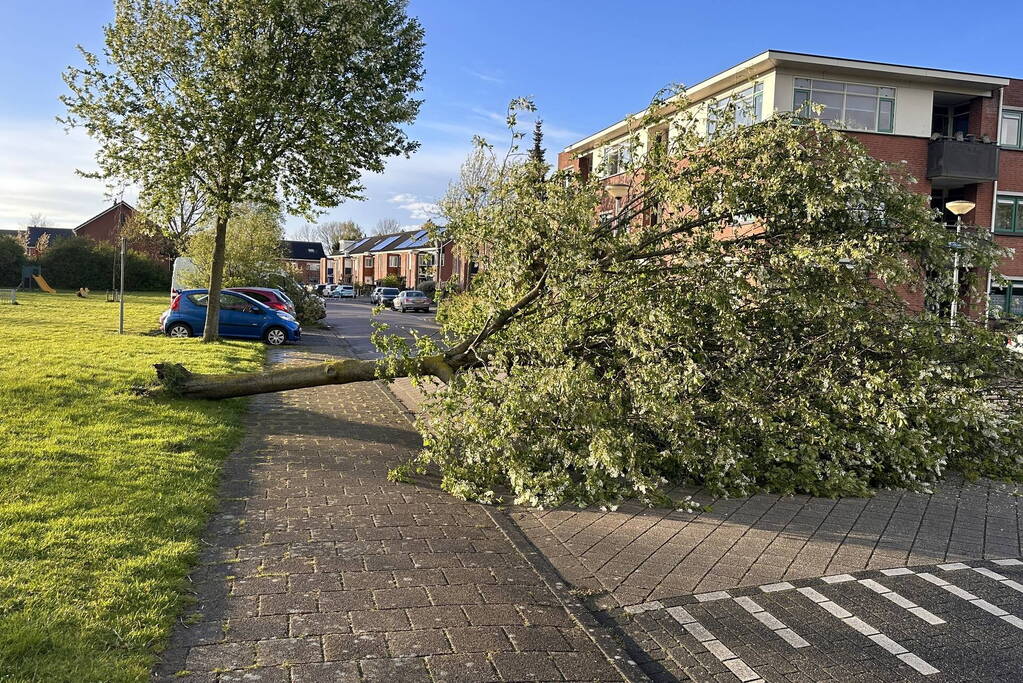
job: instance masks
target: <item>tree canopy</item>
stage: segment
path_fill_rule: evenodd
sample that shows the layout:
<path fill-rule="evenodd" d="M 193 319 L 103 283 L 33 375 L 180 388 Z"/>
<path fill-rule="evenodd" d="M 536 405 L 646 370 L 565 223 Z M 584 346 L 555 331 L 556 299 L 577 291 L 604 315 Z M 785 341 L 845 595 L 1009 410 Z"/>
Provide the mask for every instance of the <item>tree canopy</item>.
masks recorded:
<path fill-rule="evenodd" d="M 925 490 L 947 472 L 1020 478 L 1023 358 L 1006 347 L 1004 336 L 966 318 L 958 324 L 907 304 L 904 292 L 922 290 L 930 301 L 947 298 L 955 251 L 974 274 L 987 272 L 1005 254 L 982 233 L 967 230 L 955 243 L 903 170 L 874 159 L 855 139 L 818 122 L 783 113 L 751 126 L 738 125 L 732 109 L 719 110 L 711 137 L 681 96 L 654 101 L 648 115 L 634 118 L 626 174 L 617 177 L 622 196 L 614 200 L 598 178 L 549 169 L 515 149 L 503 159 L 482 142 L 443 204 L 447 236 L 481 265 L 469 292 L 447 298 L 439 311 L 440 338 L 377 337 L 387 357 L 380 361 L 340 361 L 314 378 L 276 370 L 273 383 L 236 380 L 229 392 L 224 384 L 197 375 L 176 385 L 188 394 L 217 396 L 401 375 L 440 377 L 444 384 L 427 400 L 419 424 L 425 449 L 393 476 L 436 464 L 445 489 L 462 498 L 495 502 L 507 489 L 518 502 L 543 505 L 600 503 L 612 506 L 627 496 L 662 505 L 675 484 L 693 483 L 722 494 L 743 495 L 762 490 L 830 496 L 867 494 L 877 486 Z M 977 276 L 966 276 L 967 307 L 983 307 Z M 667 141 L 649 145 L 647 133 L 669 126 Z"/>
<path fill-rule="evenodd" d="M 206 201 L 216 226 L 205 339 L 215 339 L 225 235 L 232 208 L 247 201 L 294 213 L 308 213 L 360 195 L 362 172 L 382 172 L 386 157 L 411 153 L 418 146 L 408 138 L 402 126 L 414 120 L 421 103 L 412 97 L 421 82 L 423 33 L 419 23 L 406 15 L 404 0 L 296 0 L 286 3 L 262 0 L 241 3 L 228 0 L 116 0 L 114 22 L 104 30 L 106 47 L 102 57 L 83 51 L 85 66 L 69 68 L 64 77 L 72 93 L 64 97 L 67 126 L 82 126 L 99 143 L 97 176 L 137 184 L 154 218 L 162 212 L 170 218 L 193 185 Z"/>

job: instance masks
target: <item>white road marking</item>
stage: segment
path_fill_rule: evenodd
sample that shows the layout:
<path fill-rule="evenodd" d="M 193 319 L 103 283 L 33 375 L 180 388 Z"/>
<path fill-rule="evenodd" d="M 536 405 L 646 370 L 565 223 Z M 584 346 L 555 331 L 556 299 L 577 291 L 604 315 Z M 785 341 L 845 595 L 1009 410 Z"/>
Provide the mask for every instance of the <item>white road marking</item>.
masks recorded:
<path fill-rule="evenodd" d="M 719 641 L 686 610 L 682 607 L 673 607 L 666 611 L 738 678 L 744 683 L 752 683 L 763 679 L 755 671 L 738 656 Z"/>
<path fill-rule="evenodd" d="M 951 563 L 936 565 L 941 569 L 945 571 L 952 571 L 972 568 L 961 562 L 954 562 L 956 563 Z"/>
<path fill-rule="evenodd" d="M 628 614 L 637 614 L 642 612 L 655 610 L 663 608 L 663 604 L 657 600 L 645 603 L 625 606 L 623 609 Z"/>
<path fill-rule="evenodd" d="M 761 591 L 767 593 L 793 589 L 794 587 L 790 582 L 779 582 L 760 586 Z"/>
<path fill-rule="evenodd" d="M 811 588 L 802 588 L 797 591 L 807 597 L 820 607 L 826 610 L 847 625 L 870 639 L 894 656 L 924 675 L 931 675 L 940 671 L 908 650 L 903 646 L 887 636 L 868 623 L 859 618 L 854 616 L 838 604 Z"/>
<path fill-rule="evenodd" d="M 967 591 L 946 581 L 941 580 L 926 572 L 916 574 L 920 577 L 939 586 L 948 592 L 969 602 L 975 606 L 993 615 L 998 617 L 1012 625 L 1023 630 L 1023 620 L 1011 614 L 987 601 L 982 599 Z"/>
<path fill-rule="evenodd" d="M 900 594 L 893 591 L 877 581 L 870 579 L 862 579 L 857 582 L 884 597 L 895 604 L 905 609 L 919 618 L 933 625 L 938 625 L 946 622 L 927 610 L 917 605 Z"/>
<path fill-rule="evenodd" d="M 914 573 L 913 571 L 907 568 L 896 568 L 892 569 L 887 569 L 881 570 L 881 573 L 887 576 L 896 576 L 910 574 Z"/>
<path fill-rule="evenodd" d="M 1018 592 L 1023 593 L 1023 585 L 1003 575 L 986 568 L 974 568 L 973 570 L 981 575 L 994 580 Z"/>
<path fill-rule="evenodd" d="M 725 591 L 716 591 L 694 595 L 698 602 L 704 602 L 713 601 L 730 598 L 731 597 L 729 593 Z"/>
<path fill-rule="evenodd" d="M 795 649 L 810 646 L 808 642 L 787 626 L 768 612 L 764 608 L 751 598 L 747 597 L 733 598 L 733 600 Z"/>
<path fill-rule="evenodd" d="M 855 580 L 854 577 L 848 574 L 841 574 L 835 575 L 822 577 L 822 581 L 828 584 L 832 584 L 837 583 L 846 582 Z"/>
<path fill-rule="evenodd" d="M 1023 565 L 1023 561 L 1016 559 L 997 559 L 992 562 L 1001 566 L 1018 566 Z"/>

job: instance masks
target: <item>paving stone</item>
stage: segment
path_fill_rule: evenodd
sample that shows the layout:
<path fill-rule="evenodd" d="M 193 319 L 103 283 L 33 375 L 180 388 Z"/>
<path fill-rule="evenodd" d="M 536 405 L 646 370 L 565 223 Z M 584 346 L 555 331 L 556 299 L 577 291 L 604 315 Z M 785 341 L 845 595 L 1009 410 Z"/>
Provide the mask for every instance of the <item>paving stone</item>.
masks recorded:
<path fill-rule="evenodd" d="M 436 680 L 471 683 L 497 682 L 502 680 L 498 675 L 488 657 L 483 654 L 461 654 L 457 655 L 440 655 L 427 658 L 428 666 L 430 672 Z"/>
<path fill-rule="evenodd" d="M 321 663 L 302 664 L 291 667 L 291 683 L 333 683 L 356 682 L 362 680 L 357 662 L 325 662 Z"/>
<path fill-rule="evenodd" d="M 557 681 L 564 680 L 561 672 L 551 657 L 543 654 L 533 653 L 497 653 L 491 656 L 499 674 L 506 680 L 525 681 Z"/>
<path fill-rule="evenodd" d="M 322 637 L 324 660 L 331 661 L 350 661 L 367 658 L 378 657 L 388 657 L 386 637 L 383 633 L 357 633 L 355 634 L 326 635 Z"/>
<path fill-rule="evenodd" d="M 403 632 L 393 632 L 387 634 L 388 647 L 392 657 L 421 656 L 445 654 L 452 652 L 452 648 L 443 629 L 429 629 L 427 630 L 414 630 Z"/>

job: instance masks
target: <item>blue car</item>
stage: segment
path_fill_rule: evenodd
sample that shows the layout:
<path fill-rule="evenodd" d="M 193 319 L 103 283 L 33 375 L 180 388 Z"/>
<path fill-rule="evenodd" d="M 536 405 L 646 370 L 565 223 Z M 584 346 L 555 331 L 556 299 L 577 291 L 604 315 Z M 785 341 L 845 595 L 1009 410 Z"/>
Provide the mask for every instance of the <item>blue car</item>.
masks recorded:
<path fill-rule="evenodd" d="M 259 339 L 272 346 L 299 341 L 301 337 L 301 326 L 290 313 L 273 309 L 254 299 L 238 292 L 221 291 L 218 336 Z M 170 307 L 161 315 L 160 326 L 169 337 L 182 338 L 203 334 L 207 309 L 208 289 L 182 290 L 174 299 Z"/>

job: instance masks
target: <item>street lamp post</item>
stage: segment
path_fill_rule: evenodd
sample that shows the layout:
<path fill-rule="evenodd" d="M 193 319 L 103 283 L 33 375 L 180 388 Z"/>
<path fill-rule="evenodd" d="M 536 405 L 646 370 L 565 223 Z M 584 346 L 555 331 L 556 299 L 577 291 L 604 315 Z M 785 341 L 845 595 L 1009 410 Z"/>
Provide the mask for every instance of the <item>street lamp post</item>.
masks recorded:
<path fill-rule="evenodd" d="M 958 307 L 959 293 L 959 246 L 958 239 L 962 232 L 963 225 L 962 216 L 972 211 L 975 207 L 975 203 L 963 200 L 947 202 L 944 207 L 956 216 L 956 241 L 954 245 L 953 282 L 953 294 L 950 307 L 950 322 L 955 327 Z"/>

